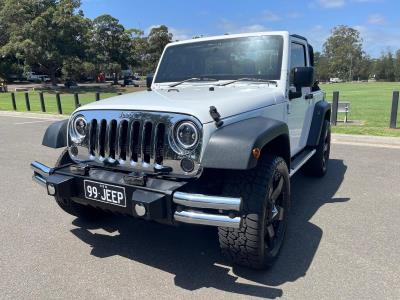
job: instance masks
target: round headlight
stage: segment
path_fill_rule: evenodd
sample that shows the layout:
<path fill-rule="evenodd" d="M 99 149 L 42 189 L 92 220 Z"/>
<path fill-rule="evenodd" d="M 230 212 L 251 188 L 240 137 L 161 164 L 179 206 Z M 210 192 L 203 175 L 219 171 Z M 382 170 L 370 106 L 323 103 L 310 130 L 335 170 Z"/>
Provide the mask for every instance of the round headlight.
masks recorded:
<path fill-rule="evenodd" d="M 190 149 L 194 148 L 197 144 L 199 140 L 199 135 L 198 130 L 196 126 L 193 122 L 189 121 L 184 121 L 177 126 L 176 129 L 175 133 L 177 142 L 179 146 L 185 149 Z"/>
<path fill-rule="evenodd" d="M 79 116 L 75 118 L 72 125 L 72 133 L 71 137 L 72 137 L 74 142 L 80 142 L 84 139 L 86 135 L 87 123 L 84 117 L 83 116 Z"/>

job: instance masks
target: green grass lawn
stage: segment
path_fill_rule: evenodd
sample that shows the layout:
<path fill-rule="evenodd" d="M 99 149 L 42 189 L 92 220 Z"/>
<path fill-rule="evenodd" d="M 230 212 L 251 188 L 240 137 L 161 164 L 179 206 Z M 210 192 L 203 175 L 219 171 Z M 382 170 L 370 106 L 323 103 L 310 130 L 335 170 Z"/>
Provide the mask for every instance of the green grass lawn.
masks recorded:
<path fill-rule="evenodd" d="M 321 87 L 326 93 L 328 101 L 332 101 L 332 97 L 333 91 L 340 91 L 340 100 L 351 102 L 351 111 L 349 115 L 349 120 L 355 123 L 350 122 L 346 125 L 340 122 L 333 128 L 333 132 L 337 133 L 375 135 L 400 137 L 400 129 L 389 129 L 389 125 L 392 96 L 393 90 L 400 90 L 400 83 L 387 83 L 379 82 L 375 83 L 352 83 L 322 84 Z M 64 114 L 69 114 L 74 111 L 74 96 L 70 93 L 61 93 L 61 100 Z M 46 111 L 49 113 L 57 113 L 56 97 L 54 92 L 45 92 L 44 97 L 45 97 Z M 12 110 L 11 97 L 10 93 L 0 93 L 0 110 Z M 95 93 L 92 91 L 78 90 L 80 97 L 80 103 L 84 104 L 95 101 Z M 29 92 L 32 112 L 40 112 L 39 92 Z M 17 107 L 18 111 L 26 111 L 25 103 L 24 92 L 17 92 L 16 97 Z M 118 91 L 105 91 L 101 93 L 101 100 L 116 95 Z M 127 90 L 121 90 L 121 92 L 128 92 L 135 91 L 140 89 L 131 88 Z M 343 120 L 344 114 L 339 114 L 338 119 Z M 400 127 L 400 114 L 398 120 L 398 127 Z"/>
<path fill-rule="evenodd" d="M 63 113 L 67 115 L 72 113 L 75 109 L 74 95 L 73 92 L 77 92 L 79 95 L 79 100 L 82 105 L 95 101 L 96 97 L 95 91 L 83 88 L 81 89 L 77 89 L 72 92 L 61 91 L 60 95 Z M 54 91 L 44 91 L 44 96 L 46 112 L 52 114 L 58 114 L 56 99 L 56 95 Z M 143 88 L 128 87 L 126 88 L 113 88 L 108 90 L 106 89 L 100 92 L 100 98 L 105 99 L 117 95 L 119 92 L 126 93 L 143 90 Z M 30 104 L 31 112 L 40 112 L 41 110 L 39 96 L 39 91 L 29 91 Z M 11 93 L 0 93 L 0 110 L 4 110 L 9 111 L 13 110 L 11 99 Z M 25 92 L 15 92 L 16 97 L 17 111 L 26 111 L 25 96 Z"/>
<path fill-rule="evenodd" d="M 361 125 L 355 125 L 350 122 L 346 125 L 339 122 L 337 126 L 333 128 L 333 132 L 337 133 L 354 134 L 374 135 L 385 136 L 393 136 L 400 137 L 400 129 L 393 129 L 389 129 L 390 116 L 393 90 L 400 91 L 400 83 L 372 82 L 370 83 L 349 83 L 327 84 L 322 84 L 321 89 L 325 91 L 327 96 L 328 101 L 332 101 L 333 91 L 339 91 L 340 95 L 339 101 L 347 101 L 351 103 L 349 118 L 350 121 L 361 121 Z M 339 112 L 338 119 L 343 121 L 344 114 Z M 400 128 L 400 114 L 398 120 L 398 127 Z"/>

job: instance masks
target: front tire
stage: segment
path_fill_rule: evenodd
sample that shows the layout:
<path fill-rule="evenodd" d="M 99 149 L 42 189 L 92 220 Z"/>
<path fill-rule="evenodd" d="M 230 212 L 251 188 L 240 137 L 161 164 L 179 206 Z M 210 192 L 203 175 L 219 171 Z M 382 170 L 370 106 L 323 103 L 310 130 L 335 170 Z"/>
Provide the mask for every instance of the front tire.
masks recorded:
<path fill-rule="evenodd" d="M 103 217 L 106 213 L 100 210 L 93 207 L 80 204 L 75 202 L 68 198 L 62 198 L 58 196 L 55 196 L 55 199 L 59 207 L 65 212 L 76 217 L 92 221 L 93 220 L 97 220 Z M 74 163 L 70 157 L 67 148 L 61 154 L 56 163 L 55 166 L 58 167 L 71 163 Z"/>
<path fill-rule="evenodd" d="M 224 184 L 224 194 L 231 196 L 242 196 L 244 204 L 243 211 L 243 223 L 239 229 L 219 227 L 218 231 L 220 246 L 223 254 L 234 263 L 240 265 L 256 269 L 263 269 L 271 266 L 278 256 L 283 243 L 286 230 L 290 203 L 290 183 L 288 169 L 286 162 L 280 157 L 271 155 L 265 155 L 261 157 L 258 165 L 255 169 L 235 174 Z"/>

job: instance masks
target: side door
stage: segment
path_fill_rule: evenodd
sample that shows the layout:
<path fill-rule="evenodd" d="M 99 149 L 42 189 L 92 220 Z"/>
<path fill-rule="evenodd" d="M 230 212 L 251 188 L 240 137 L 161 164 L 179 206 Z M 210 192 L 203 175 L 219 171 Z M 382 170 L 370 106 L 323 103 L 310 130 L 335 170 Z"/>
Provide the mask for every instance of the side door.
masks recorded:
<path fill-rule="evenodd" d="M 291 147 L 291 155 L 293 156 L 302 150 L 306 145 L 308 134 L 307 124 L 308 126 L 307 117 L 310 107 L 310 101 L 306 99 L 306 95 L 310 94 L 311 90 L 310 88 L 303 88 L 301 97 L 288 100 L 288 123 Z M 309 62 L 307 48 L 307 42 L 292 40 L 290 46 L 290 59 L 289 63 L 291 75 L 293 68 L 298 67 L 304 67 L 309 65 Z M 290 75 L 290 81 L 289 90 L 295 91 L 292 79 Z"/>

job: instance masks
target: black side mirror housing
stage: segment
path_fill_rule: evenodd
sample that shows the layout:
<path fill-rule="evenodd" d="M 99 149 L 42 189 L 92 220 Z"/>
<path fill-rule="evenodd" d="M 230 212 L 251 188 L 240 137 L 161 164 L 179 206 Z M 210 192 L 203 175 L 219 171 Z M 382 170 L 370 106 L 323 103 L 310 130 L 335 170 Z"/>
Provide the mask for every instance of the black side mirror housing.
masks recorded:
<path fill-rule="evenodd" d="M 295 89 L 298 91 L 302 89 L 300 88 L 306 87 L 310 87 L 313 85 L 314 81 L 314 68 L 312 67 L 297 67 L 292 70 L 293 85 L 297 88 Z"/>
<path fill-rule="evenodd" d="M 291 99 L 298 98 L 302 96 L 301 88 L 306 87 L 312 87 L 314 82 L 314 68 L 312 67 L 297 67 L 292 69 L 292 73 L 291 75 L 292 79 L 291 81 L 294 86 L 295 86 L 296 90 L 296 92 L 290 92 L 289 97 Z"/>

